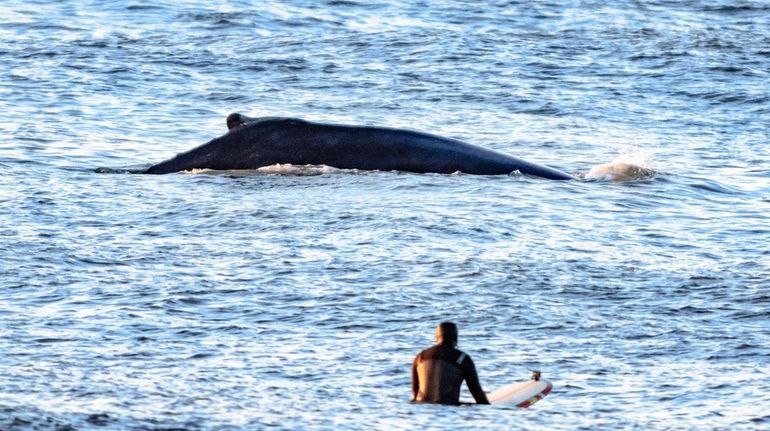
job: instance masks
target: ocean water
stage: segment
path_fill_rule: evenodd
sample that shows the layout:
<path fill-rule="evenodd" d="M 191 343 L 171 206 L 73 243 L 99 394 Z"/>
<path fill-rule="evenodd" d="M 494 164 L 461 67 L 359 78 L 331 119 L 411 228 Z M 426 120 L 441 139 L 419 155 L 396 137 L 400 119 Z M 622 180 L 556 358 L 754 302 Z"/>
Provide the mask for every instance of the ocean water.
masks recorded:
<path fill-rule="evenodd" d="M 0 430 L 502 429 L 770 429 L 770 150 L 770 3 L 757 0 L 488 1 L 108 1 L 3 1 L 0 5 L 0 335 Z M 203 172 L 157 176 L 129 174 L 221 135 L 231 111 L 253 116 L 289 116 L 322 122 L 400 127 L 456 138 L 571 172 L 581 179 L 563 182 L 520 176 L 441 175 L 337 170 L 329 167 L 276 166 L 252 172 Z M 410 366 L 415 353 L 431 344 L 434 326 L 444 319 L 458 322 L 461 348 L 474 357 L 485 391 L 527 378 L 534 368 L 555 384 L 552 394 L 529 409 L 500 406 L 448 407 L 410 404 Z"/>

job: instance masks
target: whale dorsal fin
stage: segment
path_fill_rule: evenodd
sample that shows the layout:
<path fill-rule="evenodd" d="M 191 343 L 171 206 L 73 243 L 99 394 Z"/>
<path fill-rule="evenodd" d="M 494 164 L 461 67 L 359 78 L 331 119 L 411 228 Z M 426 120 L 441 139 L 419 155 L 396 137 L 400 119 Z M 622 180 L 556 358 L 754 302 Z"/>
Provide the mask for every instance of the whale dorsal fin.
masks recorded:
<path fill-rule="evenodd" d="M 239 113 L 232 113 L 227 116 L 226 123 L 229 131 L 244 126 L 248 123 L 255 120 Z"/>

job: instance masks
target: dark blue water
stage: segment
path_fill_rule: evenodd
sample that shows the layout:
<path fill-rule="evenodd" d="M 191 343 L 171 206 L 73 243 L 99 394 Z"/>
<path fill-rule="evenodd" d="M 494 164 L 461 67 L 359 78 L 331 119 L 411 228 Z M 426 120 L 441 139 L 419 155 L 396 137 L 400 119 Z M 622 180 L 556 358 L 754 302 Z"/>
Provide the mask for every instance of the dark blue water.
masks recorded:
<path fill-rule="evenodd" d="M 332 1 L 245 2 L 9 1 L 0 4 L 0 259 L 0 429 L 453 429 L 767 429 L 770 425 L 770 151 L 770 6 L 766 1 L 384 2 Z M 459 139 L 563 169 L 585 179 L 561 183 L 520 176 L 426 175 L 281 166 L 250 172 L 205 172 L 152 176 L 106 173 L 146 167 L 222 134 L 231 111 L 253 116 L 292 116 L 315 121 L 409 128 Z M 410 405 L 410 361 L 432 342 L 433 327 L 443 319 L 460 325 L 460 347 L 473 356 L 486 391 L 526 378 L 537 368 L 554 384 L 553 394 L 526 411 L 504 406 L 452 408 Z"/>

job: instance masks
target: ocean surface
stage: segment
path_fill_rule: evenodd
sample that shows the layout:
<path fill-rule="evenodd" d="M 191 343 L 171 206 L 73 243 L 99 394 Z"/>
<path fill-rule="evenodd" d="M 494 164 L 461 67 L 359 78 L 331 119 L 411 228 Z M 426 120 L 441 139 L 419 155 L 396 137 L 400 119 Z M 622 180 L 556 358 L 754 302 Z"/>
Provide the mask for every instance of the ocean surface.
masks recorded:
<path fill-rule="evenodd" d="M 220 1 L 2 0 L 0 12 L 0 430 L 97 430 L 640 429 L 770 429 L 770 2 L 745 0 L 493 1 Z M 220 136 L 232 111 L 251 116 L 291 116 L 313 121 L 406 128 L 455 138 L 570 172 L 579 180 L 553 181 L 519 175 L 485 176 L 339 170 L 323 166 L 274 166 L 247 172 L 204 171 L 157 176 L 129 174 Z M 432 344 L 434 327 L 444 319 L 459 323 L 461 348 L 473 357 L 485 391 L 528 378 L 536 368 L 554 385 L 553 393 L 528 410 L 507 406 L 448 407 L 410 404 L 410 365 L 416 353 Z"/>

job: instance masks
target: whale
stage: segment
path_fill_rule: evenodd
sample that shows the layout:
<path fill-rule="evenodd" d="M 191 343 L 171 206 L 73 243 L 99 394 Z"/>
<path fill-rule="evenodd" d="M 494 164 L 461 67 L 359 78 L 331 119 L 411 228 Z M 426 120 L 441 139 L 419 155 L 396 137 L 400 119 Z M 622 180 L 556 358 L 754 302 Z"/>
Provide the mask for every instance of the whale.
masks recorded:
<path fill-rule="evenodd" d="M 201 169 L 216 170 L 249 170 L 279 164 L 306 165 L 324 165 L 340 169 L 450 174 L 457 173 L 480 175 L 509 175 L 517 172 L 529 176 L 558 180 L 574 179 L 572 175 L 551 167 L 531 162 L 506 154 L 458 140 L 410 130 L 393 128 L 328 124 L 287 117 L 265 117 L 253 118 L 234 112 L 226 118 L 228 131 L 223 135 L 170 159 L 153 165 L 142 172 L 148 174 L 164 174 Z"/>

